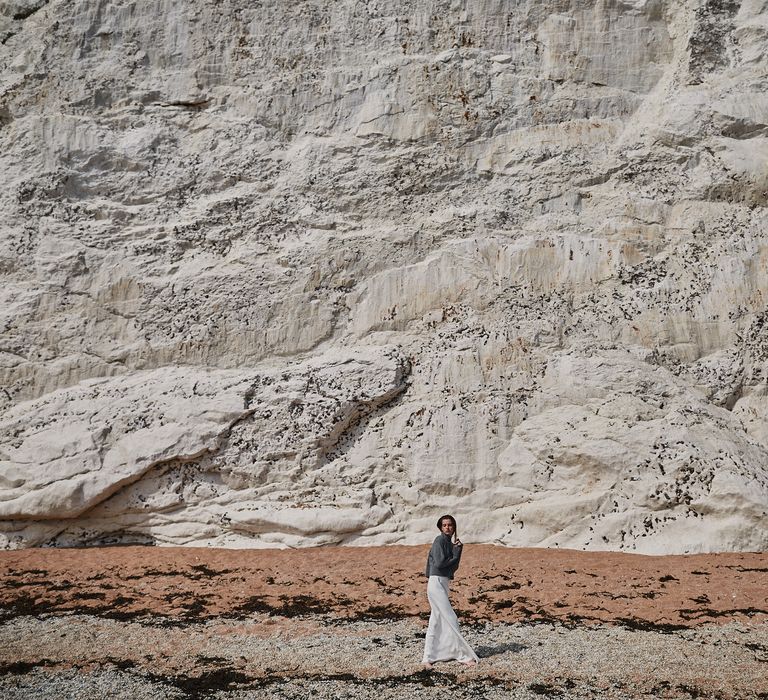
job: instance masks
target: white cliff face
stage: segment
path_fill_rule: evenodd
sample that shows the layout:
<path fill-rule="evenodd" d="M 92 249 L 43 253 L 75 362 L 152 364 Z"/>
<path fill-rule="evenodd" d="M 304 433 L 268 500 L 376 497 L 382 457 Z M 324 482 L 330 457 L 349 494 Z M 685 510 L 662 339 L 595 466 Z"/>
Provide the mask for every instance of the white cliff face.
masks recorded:
<path fill-rule="evenodd" d="M 390 513 L 376 502 L 370 486 L 347 488 L 347 476 L 338 474 L 329 457 L 350 428 L 397 398 L 404 389 L 408 363 L 394 348 L 374 347 L 335 352 L 276 370 L 248 371 L 171 368 L 136 372 L 125 378 L 91 380 L 14 407 L 0 424 L 7 460 L 1 464 L 4 488 L 0 509 L 11 542 L 46 539 L 63 544 L 114 538 L 113 533 L 128 530 L 141 542 L 158 538 L 186 543 L 221 535 L 222 526 L 241 537 L 259 533 L 267 544 L 309 536 L 356 531 L 384 520 Z"/>
<path fill-rule="evenodd" d="M 574 2 L 272 2 L 151 2 L 11 0 L 0 7 L 0 271 L 0 547 L 120 542 L 262 546 L 420 542 L 432 537 L 436 516 L 453 511 L 465 540 L 656 553 L 768 548 L 768 329 L 768 99 L 768 4 L 760 0 Z"/>

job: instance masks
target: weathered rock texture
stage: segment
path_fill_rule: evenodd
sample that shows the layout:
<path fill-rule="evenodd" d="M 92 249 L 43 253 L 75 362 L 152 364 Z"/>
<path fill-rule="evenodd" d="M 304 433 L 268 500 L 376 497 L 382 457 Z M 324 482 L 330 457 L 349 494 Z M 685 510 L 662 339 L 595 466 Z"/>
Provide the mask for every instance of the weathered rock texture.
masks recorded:
<path fill-rule="evenodd" d="M 763 0 L 589 0 L 324 2 L 9 0 L 0 7 L 1 328 L 0 507 L 3 545 L 140 542 L 259 546 L 426 541 L 440 512 L 454 510 L 467 540 L 510 544 L 663 552 L 768 549 L 768 214 L 768 4 Z"/>

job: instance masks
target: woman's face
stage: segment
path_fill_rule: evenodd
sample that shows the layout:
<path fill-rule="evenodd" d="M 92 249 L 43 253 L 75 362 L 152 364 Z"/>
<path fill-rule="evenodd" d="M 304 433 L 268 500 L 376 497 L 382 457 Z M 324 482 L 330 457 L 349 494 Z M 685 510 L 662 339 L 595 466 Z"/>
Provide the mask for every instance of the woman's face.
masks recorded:
<path fill-rule="evenodd" d="M 441 532 L 446 535 L 453 536 L 455 528 L 452 521 L 448 518 L 444 518 L 441 522 Z"/>

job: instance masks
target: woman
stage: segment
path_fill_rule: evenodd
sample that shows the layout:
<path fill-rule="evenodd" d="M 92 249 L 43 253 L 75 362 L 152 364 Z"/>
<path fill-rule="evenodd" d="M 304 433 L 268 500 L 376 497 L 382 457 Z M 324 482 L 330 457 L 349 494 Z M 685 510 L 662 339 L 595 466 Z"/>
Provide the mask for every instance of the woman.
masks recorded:
<path fill-rule="evenodd" d="M 427 559 L 426 574 L 428 578 L 427 594 L 431 608 L 431 612 L 426 636 L 423 663 L 426 668 L 431 668 L 434 662 L 454 660 L 467 664 L 474 664 L 478 662 L 478 657 L 460 633 L 456 615 L 452 608 L 448 597 L 450 581 L 459 565 L 463 546 L 456 534 L 456 522 L 452 515 L 444 515 L 438 521 L 437 526 L 441 533 L 434 540 Z"/>

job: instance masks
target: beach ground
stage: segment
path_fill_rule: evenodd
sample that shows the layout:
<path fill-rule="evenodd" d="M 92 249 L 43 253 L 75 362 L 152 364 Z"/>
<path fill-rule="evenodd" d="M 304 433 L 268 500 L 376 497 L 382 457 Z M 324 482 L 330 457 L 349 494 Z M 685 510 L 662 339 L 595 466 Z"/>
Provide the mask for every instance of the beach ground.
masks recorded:
<path fill-rule="evenodd" d="M 376 698 L 720 698 L 768 699 L 768 554 L 714 554 L 652 557 L 626 554 L 468 546 L 452 589 L 452 599 L 467 638 L 481 657 L 477 667 L 441 663 L 426 671 L 420 663 L 428 612 L 422 569 L 427 547 L 325 548 L 299 550 L 232 550 L 144 547 L 125 547 L 59 550 L 45 549 L 0 552 L 0 698 L 128 698 L 135 700 L 162 698 Z"/>

